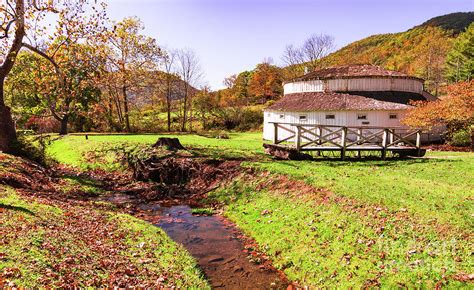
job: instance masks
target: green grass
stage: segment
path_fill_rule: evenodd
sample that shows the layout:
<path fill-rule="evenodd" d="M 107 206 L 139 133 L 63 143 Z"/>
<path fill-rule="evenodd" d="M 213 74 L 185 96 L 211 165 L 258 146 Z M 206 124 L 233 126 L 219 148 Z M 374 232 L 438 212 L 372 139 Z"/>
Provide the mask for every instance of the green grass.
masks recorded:
<path fill-rule="evenodd" d="M 472 217 L 474 206 L 473 194 L 474 182 L 474 154 L 470 153 L 457 154 L 449 153 L 443 153 L 457 158 L 441 159 L 422 159 L 356 162 L 324 161 L 313 162 L 309 161 L 300 162 L 296 161 L 269 162 L 249 163 L 249 166 L 257 167 L 270 172 L 289 175 L 296 179 L 304 181 L 317 187 L 328 189 L 338 194 L 364 203 L 375 204 L 388 207 L 392 210 L 406 209 L 420 219 L 427 223 L 432 220 L 445 224 L 449 224 L 463 230 L 472 229 L 473 225 Z M 439 153 L 433 156 L 444 156 Z"/>
<path fill-rule="evenodd" d="M 213 215 L 215 212 L 213 208 L 192 208 L 191 212 L 195 215 Z"/>
<path fill-rule="evenodd" d="M 245 159 L 244 165 L 271 174 L 264 178 L 271 180 L 281 175 L 289 177 L 290 181 L 299 181 L 332 193 L 325 202 L 320 202 L 318 197 L 301 195 L 297 186 L 290 184 L 285 192 L 269 189 L 261 190 L 249 179 L 235 182 L 231 188 L 222 188 L 211 194 L 210 198 L 222 202 L 225 206 L 224 213 L 249 235 L 255 238 L 262 248 L 272 257 L 277 267 L 284 270 L 290 279 L 299 281 L 304 285 L 354 287 L 373 285 L 376 281 L 387 287 L 434 287 L 436 282 L 447 283 L 449 287 L 467 286 L 453 279 L 453 275 L 472 272 L 474 262 L 471 254 L 474 205 L 474 153 L 428 152 L 426 158 L 418 159 L 355 162 L 334 160 L 298 161 L 277 161 L 263 155 L 261 133 L 231 134 L 229 140 L 214 139 L 192 135 L 177 135 L 190 154 L 216 157 Z M 128 146 L 142 146 L 154 143 L 160 135 L 96 135 L 85 141 L 84 136 L 69 136 L 54 142 L 47 151 L 60 162 L 79 167 L 104 166 L 107 162 L 88 161 L 83 157 L 91 150 Z"/>
<path fill-rule="evenodd" d="M 468 273 L 472 270 L 472 260 L 470 256 L 472 245 L 469 241 L 457 238 L 455 234 L 441 239 L 433 228 L 425 227 L 413 227 L 413 224 L 398 220 L 388 212 L 382 211 L 376 216 L 363 216 L 356 210 L 350 210 L 335 203 L 321 204 L 316 202 L 309 197 L 296 196 L 297 188 L 284 193 L 279 193 L 256 189 L 257 182 L 246 178 L 213 193 L 209 198 L 226 203 L 225 215 L 232 220 L 249 235 L 255 238 L 261 248 L 269 254 L 277 268 L 284 270 L 290 280 L 299 281 L 301 285 L 325 286 L 346 288 L 350 287 L 375 286 L 368 281 L 376 281 L 386 288 L 413 286 L 434 288 L 436 282 L 442 280 L 443 273 L 448 276 L 461 272 Z M 458 287 L 464 284 L 451 280 L 446 284 L 452 287 Z M 385 231 L 378 233 L 376 229 L 383 226 Z M 462 257 L 462 261 L 457 261 L 458 257 Z M 258 181 L 266 182 L 266 178 Z"/>
<path fill-rule="evenodd" d="M 253 157 L 256 153 L 263 154 L 262 142 L 260 133 L 229 133 L 230 139 L 217 139 L 194 135 L 185 134 L 181 135 L 127 135 L 123 134 L 111 135 L 105 135 L 95 134 L 89 135 L 87 141 L 83 135 L 73 135 L 65 137 L 53 142 L 47 149 L 47 153 L 52 156 L 61 163 L 85 169 L 98 168 L 113 170 L 117 170 L 122 168 L 116 159 L 116 149 L 121 149 L 124 147 L 132 148 L 143 144 L 150 145 L 154 144 L 159 137 L 178 137 L 184 146 L 193 146 L 191 154 L 205 156 L 231 158 L 248 158 Z"/>

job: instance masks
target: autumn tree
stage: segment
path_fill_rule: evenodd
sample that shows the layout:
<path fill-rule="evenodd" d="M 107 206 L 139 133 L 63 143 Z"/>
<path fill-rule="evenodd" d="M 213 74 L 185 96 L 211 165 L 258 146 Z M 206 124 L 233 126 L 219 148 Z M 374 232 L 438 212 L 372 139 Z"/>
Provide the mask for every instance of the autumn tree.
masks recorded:
<path fill-rule="evenodd" d="M 114 97 L 115 104 L 117 111 L 123 112 L 124 127 L 127 132 L 131 132 L 130 117 L 130 91 L 139 87 L 149 72 L 157 70 L 162 54 L 161 50 L 153 38 L 140 34 L 144 27 L 140 20 L 135 17 L 131 17 L 114 24 L 113 30 L 109 32 L 106 41 L 108 48 L 105 52 L 108 62 L 109 81 L 114 82 L 104 85 L 108 87 L 110 95 Z M 114 92 L 110 91 L 116 89 L 120 90 Z"/>
<path fill-rule="evenodd" d="M 425 81 L 426 90 L 431 92 L 437 97 L 441 85 L 445 82 L 445 69 L 446 55 L 449 50 L 451 45 L 449 40 L 447 40 L 446 33 L 440 29 L 436 29 L 429 35 L 421 40 L 417 47 L 416 52 L 418 56 L 411 65 L 417 68 L 415 72 L 418 76 L 422 77 Z"/>
<path fill-rule="evenodd" d="M 282 72 L 280 68 L 276 66 L 266 62 L 257 65 L 253 73 L 250 80 L 249 87 L 249 93 L 254 96 L 255 101 L 262 104 L 269 100 L 274 100 L 283 93 L 283 89 L 282 85 L 283 81 L 283 76 Z"/>
<path fill-rule="evenodd" d="M 189 120 L 190 129 L 192 132 L 192 98 L 196 91 L 194 87 L 198 85 L 201 79 L 202 75 L 202 71 L 200 65 L 199 60 L 195 52 L 189 49 L 182 49 L 177 51 L 177 68 L 176 72 L 182 81 L 181 84 L 181 113 L 180 111 L 181 119 L 181 131 L 186 131 L 186 126 Z"/>
<path fill-rule="evenodd" d="M 252 103 L 253 99 L 249 91 L 250 82 L 254 71 L 244 71 L 237 75 L 233 75 L 229 77 L 224 79 L 224 85 L 228 88 L 220 91 L 220 104 L 223 106 L 228 106 L 237 107 L 250 105 Z"/>
<path fill-rule="evenodd" d="M 407 125 L 414 127 L 422 127 L 431 128 L 435 126 L 442 125 L 447 126 L 450 133 L 463 129 L 468 129 L 474 123 L 474 81 L 472 80 L 467 82 L 461 82 L 450 85 L 447 89 L 447 95 L 442 97 L 438 100 L 430 102 L 416 102 L 414 108 L 409 110 L 406 116 L 402 122 Z"/>
<path fill-rule="evenodd" d="M 11 2 L 0 2 L 1 19 L 0 26 L 0 81 L 0 151 L 8 152 L 12 150 L 12 144 L 16 139 L 16 132 L 10 109 L 5 103 L 4 98 L 4 84 L 5 80 L 13 68 L 16 58 L 22 46 L 22 42 L 26 32 L 25 19 L 26 10 L 24 0 L 16 0 Z"/>
<path fill-rule="evenodd" d="M 460 34 L 453 43 L 453 47 L 449 52 L 447 56 L 447 69 L 446 73 L 448 80 L 456 82 L 461 81 L 469 81 L 473 78 L 474 74 L 474 23 L 471 23 L 466 29 L 466 31 Z"/>
<path fill-rule="evenodd" d="M 193 99 L 193 106 L 195 110 L 197 117 L 201 123 L 201 127 L 205 130 L 208 129 L 209 124 L 209 120 L 215 115 L 214 112 L 219 108 L 218 103 L 218 95 L 214 92 L 207 86 L 203 86 L 196 94 Z"/>
<path fill-rule="evenodd" d="M 54 7 L 57 19 L 53 35 L 48 35 L 48 28 L 35 25 L 31 32 L 32 36 L 22 43 L 22 46 L 46 59 L 51 65 L 56 77 L 56 82 L 51 88 L 51 92 L 47 93 L 49 107 L 54 118 L 61 122 L 60 134 L 67 134 L 70 114 L 74 108 L 75 98 L 80 95 L 79 91 L 83 82 L 91 78 L 90 74 L 96 69 L 89 67 L 96 52 L 94 51 L 96 39 L 101 37 L 105 30 L 106 13 L 104 2 L 79 0 L 77 1 L 66 1 L 60 2 Z"/>
<path fill-rule="evenodd" d="M 165 53 L 163 60 L 163 70 L 164 74 L 162 74 L 163 86 L 165 98 L 167 118 L 167 131 L 170 132 L 171 130 L 171 120 L 172 102 L 177 93 L 176 91 L 176 87 L 180 82 L 179 77 L 176 72 L 177 60 L 177 51 L 170 50 Z"/>

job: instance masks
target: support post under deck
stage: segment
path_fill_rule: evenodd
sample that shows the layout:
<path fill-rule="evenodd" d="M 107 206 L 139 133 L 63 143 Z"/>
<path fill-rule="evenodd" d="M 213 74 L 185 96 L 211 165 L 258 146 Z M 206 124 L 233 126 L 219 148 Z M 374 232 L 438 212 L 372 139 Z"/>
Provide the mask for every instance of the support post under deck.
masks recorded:
<path fill-rule="evenodd" d="M 384 160 L 386 159 L 388 136 L 389 131 L 388 129 L 384 129 L 382 137 L 382 152 L 381 150 L 382 155 L 382 159 Z"/>
<path fill-rule="evenodd" d="M 340 145 L 342 146 L 341 151 L 341 160 L 345 160 L 346 150 L 347 132 L 347 127 L 343 127 L 342 130 L 341 139 L 341 143 Z"/>
<path fill-rule="evenodd" d="M 274 124 L 274 131 L 273 140 L 273 144 L 277 144 L 278 142 L 278 123 L 274 123 L 273 126 Z"/>
<path fill-rule="evenodd" d="M 357 141 L 360 141 L 362 133 L 362 129 L 360 128 L 358 128 L 357 131 Z M 359 149 L 357 152 L 357 157 L 360 158 L 361 158 L 361 152 Z M 357 145 L 360 145 L 358 142 Z"/>
<path fill-rule="evenodd" d="M 295 138 L 296 148 L 298 152 L 300 151 L 301 147 L 301 128 L 300 126 L 296 126 L 296 131 Z"/>
<path fill-rule="evenodd" d="M 417 156 L 420 157 L 421 155 L 421 132 L 418 130 L 416 134 L 416 140 Z"/>

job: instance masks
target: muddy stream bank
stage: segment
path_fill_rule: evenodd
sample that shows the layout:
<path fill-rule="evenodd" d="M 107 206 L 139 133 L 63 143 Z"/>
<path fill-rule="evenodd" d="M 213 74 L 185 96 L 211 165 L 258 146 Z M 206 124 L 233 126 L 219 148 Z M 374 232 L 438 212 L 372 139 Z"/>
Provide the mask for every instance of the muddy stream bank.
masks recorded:
<path fill-rule="evenodd" d="M 286 289 L 289 284 L 282 272 L 278 271 L 272 267 L 270 261 L 262 259 L 254 252 L 252 247 L 247 245 L 248 241 L 232 222 L 219 215 L 194 215 L 190 206 L 183 204 L 162 206 L 157 203 L 141 203 L 137 204 L 133 197 L 121 194 L 114 194 L 107 199 L 108 201 L 125 206 L 133 205 L 136 216 L 161 228 L 176 242 L 184 246 L 197 261 L 199 266 L 213 288 L 238 289 Z"/>
<path fill-rule="evenodd" d="M 283 273 L 275 269 L 266 257 L 255 249 L 255 242 L 243 235 L 235 225 L 220 215 L 193 215 L 191 206 L 196 206 L 205 193 L 219 185 L 222 180 L 236 175 L 242 170 L 237 162 L 222 162 L 210 161 L 198 162 L 188 159 L 171 159 L 159 160 L 153 159 L 148 163 L 141 162 L 134 170 L 134 179 L 154 179 L 162 185 L 138 194 L 134 191 L 117 191 L 107 197 L 107 201 L 126 207 L 132 214 L 161 228 L 176 242 L 184 246 L 197 261 L 201 269 L 213 288 L 238 289 L 286 289 L 289 284 Z"/>

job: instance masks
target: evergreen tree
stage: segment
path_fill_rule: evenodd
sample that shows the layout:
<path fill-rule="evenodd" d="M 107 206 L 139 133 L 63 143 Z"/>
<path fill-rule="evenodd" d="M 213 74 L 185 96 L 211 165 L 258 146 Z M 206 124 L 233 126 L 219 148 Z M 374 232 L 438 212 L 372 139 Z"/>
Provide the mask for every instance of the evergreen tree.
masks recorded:
<path fill-rule="evenodd" d="M 471 23 L 469 27 L 454 41 L 453 46 L 447 57 L 447 78 L 451 81 L 468 81 L 473 78 L 474 68 L 474 23 Z"/>

